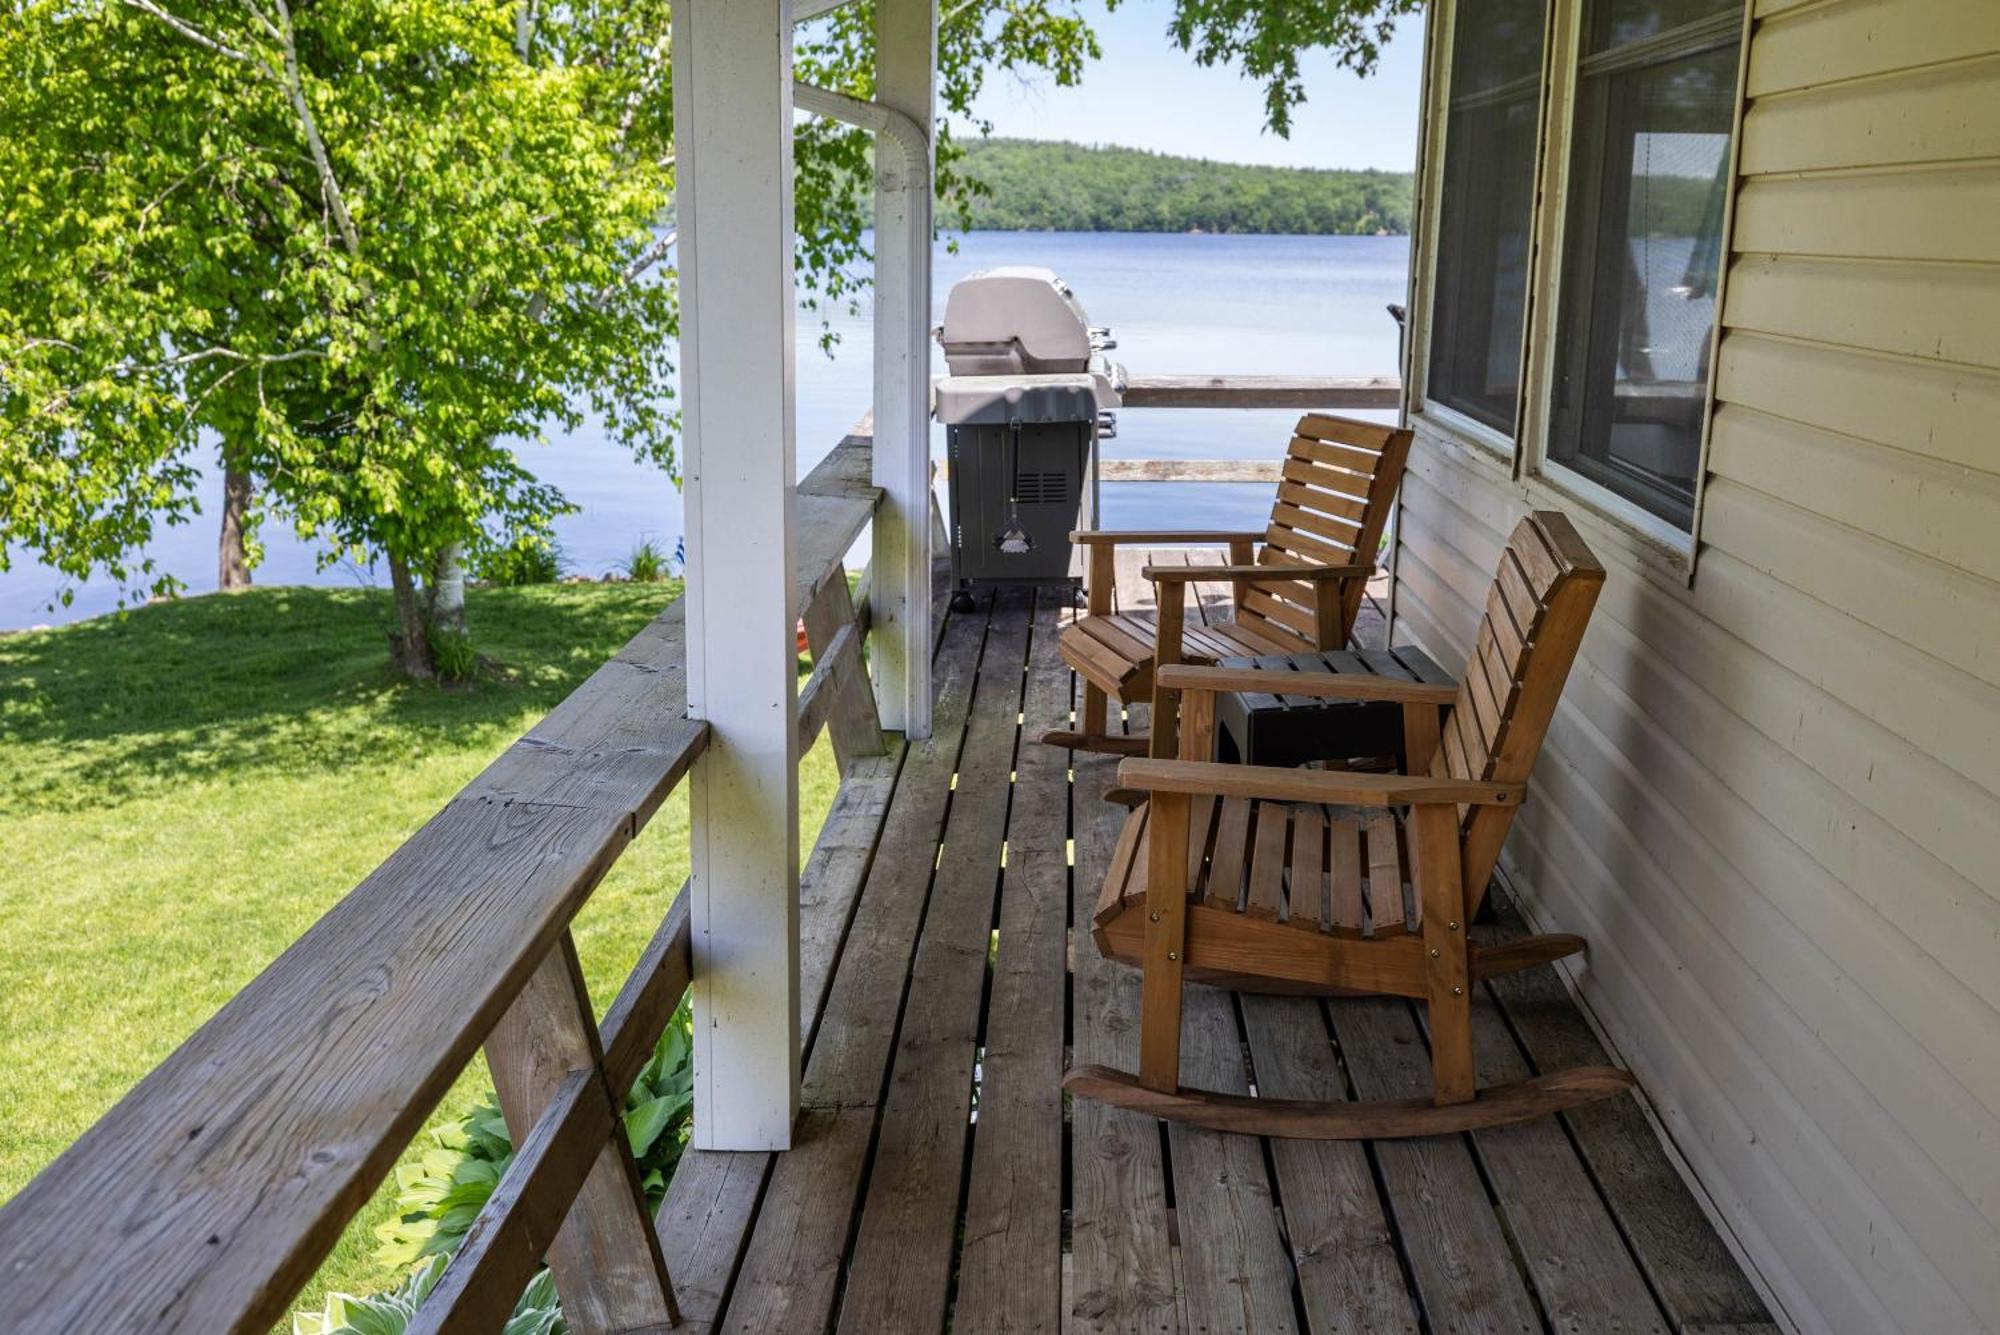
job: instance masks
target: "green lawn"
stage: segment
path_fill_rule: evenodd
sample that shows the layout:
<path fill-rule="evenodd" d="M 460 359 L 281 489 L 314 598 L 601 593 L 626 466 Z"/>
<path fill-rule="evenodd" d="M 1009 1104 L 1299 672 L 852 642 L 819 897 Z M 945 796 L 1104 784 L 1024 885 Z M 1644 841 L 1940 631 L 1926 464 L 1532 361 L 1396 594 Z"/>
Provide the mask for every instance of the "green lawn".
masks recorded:
<path fill-rule="evenodd" d="M 398 683 L 386 664 L 387 596 L 369 591 L 278 588 L 164 604 L 55 630 L 0 637 L 0 1102 L 0 1202 L 16 1191 L 505 747 L 655 615 L 676 590 L 667 585 L 560 585 L 472 592 L 468 611 L 479 647 L 503 666 L 471 689 Z M 685 794 L 676 794 L 594 895 L 575 928 L 593 998 L 601 1010 L 639 954 L 687 872 Z M 369 1228 L 390 1213 L 387 1190 L 358 1219 L 302 1304 L 326 1288 L 369 1292 L 394 1280 L 371 1261 Z M 803 766 L 802 823 L 808 848 L 838 781 L 824 741 Z M 487 1088 L 483 1066 L 474 1063 L 433 1120 L 460 1113 Z"/>

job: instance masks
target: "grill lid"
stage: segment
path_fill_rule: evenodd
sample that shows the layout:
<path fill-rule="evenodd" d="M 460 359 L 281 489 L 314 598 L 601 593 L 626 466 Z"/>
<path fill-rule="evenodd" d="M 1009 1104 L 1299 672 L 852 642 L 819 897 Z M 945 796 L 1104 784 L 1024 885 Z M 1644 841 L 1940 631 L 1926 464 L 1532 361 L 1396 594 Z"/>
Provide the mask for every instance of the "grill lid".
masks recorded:
<path fill-rule="evenodd" d="M 1071 289 L 1049 269 L 1031 266 L 1003 266 L 976 272 L 954 284 L 948 297 L 944 321 L 937 332 L 952 375 L 1059 374 L 1087 371 L 1093 350 L 1090 326 Z"/>
<path fill-rule="evenodd" d="M 947 300 L 944 322 L 935 331 L 952 378 L 1049 377 L 1084 375 L 1092 379 L 1096 412 L 1119 406 L 1125 382 L 1124 369 L 1102 355 L 1116 345 L 1108 329 L 1093 327 L 1069 286 L 1050 269 L 1034 266 L 1002 266 L 973 272 L 953 285 Z M 945 421 L 980 420 L 947 415 L 945 396 L 940 394 L 938 414 Z M 1039 420 L 1075 420 L 1066 412 Z"/>

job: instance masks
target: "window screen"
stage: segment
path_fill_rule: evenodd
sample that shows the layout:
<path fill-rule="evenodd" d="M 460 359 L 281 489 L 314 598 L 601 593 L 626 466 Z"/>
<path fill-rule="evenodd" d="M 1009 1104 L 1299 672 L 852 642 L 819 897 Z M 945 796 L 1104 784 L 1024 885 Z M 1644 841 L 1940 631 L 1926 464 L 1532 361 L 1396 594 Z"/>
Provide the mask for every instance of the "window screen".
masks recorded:
<path fill-rule="evenodd" d="M 1553 460 L 1685 529 L 1691 522 L 1721 267 L 1742 12 L 1741 0 L 1598 0 L 1585 28 L 1590 44 L 1580 64 L 1558 322 L 1557 384 L 1548 455 Z"/>
<path fill-rule="evenodd" d="M 1546 17 L 1544 0 L 1461 0 L 1455 8 L 1440 202 L 1427 397 L 1510 435 L 1514 432 L 1519 389 Z"/>

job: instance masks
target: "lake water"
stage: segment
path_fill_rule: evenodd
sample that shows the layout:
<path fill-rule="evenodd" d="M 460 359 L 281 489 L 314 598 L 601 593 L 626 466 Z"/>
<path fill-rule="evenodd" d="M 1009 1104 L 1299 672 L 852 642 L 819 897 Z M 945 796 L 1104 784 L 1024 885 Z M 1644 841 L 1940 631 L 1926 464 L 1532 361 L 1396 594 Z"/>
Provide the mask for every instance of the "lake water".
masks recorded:
<path fill-rule="evenodd" d="M 934 259 L 938 317 L 951 282 L 973 270 L 1003 264 L 1045 264 L 1068 280 L 1095 324 L 1111 326 L 1120 346 L 1115 354 L 1135 374 L 1215 373 L 1394 374 L 1398 331 L 1385 306 L 1405 300 L 1407 238 L 974 232 L 940 244 Z M 570 570 L 594 576 L 620 567 L 638 541 L 652 539 L 671 551 L 681 533 L 680 493 L 658 469 L 641 464 L 589 427 L 523 449 L 527 465 L 583 509 L 556 526 L 563 557 Z M 841 341 L 831 359 L 818 349 L 818 317 L 803 314 L 799 323 L 797 456 L 803 474 L 870 406 L 870 330 L 865 310 L 858 318 L 839 312 L 831 322 Z M 1282 450 L 1294 412 L 1152 409 L 1120 412 L 1118 436 L 1103 447 L 1107 458 L 1271 458 Z M 1108 526 L 1258 527 L 1270 501 L 1266 486 L 1107 483 L 1103 522 Z M 71 620 L 114 609 L 120 590 L 101 577 L 73 586 L 73 606 L 50 610 L 65 580 L 16 552 L 13 570 L 0 576 L 0 629 Z M 265 560 L 255 573 L 257 583 L 386 584 L 386 569 L 318 566 L 318 553 L 274 519 L 264 525 Z M 206 517 L 158 535 L 148 553 L 197 593 L 214 589 L 215 520 Z"/>

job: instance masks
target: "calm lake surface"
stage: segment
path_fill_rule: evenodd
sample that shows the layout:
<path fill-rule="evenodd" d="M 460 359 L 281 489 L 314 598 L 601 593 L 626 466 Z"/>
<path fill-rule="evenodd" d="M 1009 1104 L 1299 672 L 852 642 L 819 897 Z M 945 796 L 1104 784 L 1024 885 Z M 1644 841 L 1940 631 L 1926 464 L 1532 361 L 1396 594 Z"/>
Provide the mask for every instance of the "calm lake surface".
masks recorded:
<path fill-rule="evenodd" d="M 951 282 L 976 269 L 1003 264 L 1042 264 L 1069 281 L 1095 324 L 1111 326 L 1120 345 L 1115 355 L 1135 374 L 1212 373 L 1394 374 L 1398 332 L 1385 307 L 1404 300 L 1408 238 L 974 232 L 939 244 L 935 257 L 937 318 Z M 680 497 L 671 480 L 586 428 L 522 450 L 527 465 L 583 509 L 556 525 L 564 561 L 572 572 L 595 575 L 620 568 L 636 544 L 649 538 L 671 551 L 682 532 Z M 819 317 L 803 313 L 799 322 L 797 455 L 801 474 L 819 460 L 870 406 L 870 331 L 866 310 L 857 319 L 841 311 L 830 322 L 842 340 L 831 359 L 819 350 Z M 1104 445 L 1107 458 L 1271 458 L 1283 449 L 1294 413 L 1155 409 L 1120 412 L 1118 437 Z M 1267 487 L 1175 484 L 1108 484 L 1103 488 L 1106 526 L 1259 527 L 1270 500 Z M 120 590 L 102 577 L 72 586 L 73 606 L 51 609 L 66 581 L 17 552 L 13 570 L 0 576 L 0 629 L 73 620 L 115 609 Z M 318 552 L 274 518 L 264 528 L 266 554 L 257 583 L 386 584 L 386 570 L 341 565 L 320 570 Z M 208 516 L 157 535 L 149 554 L 198 594 L 215 587 L 215 520 Z"/>

